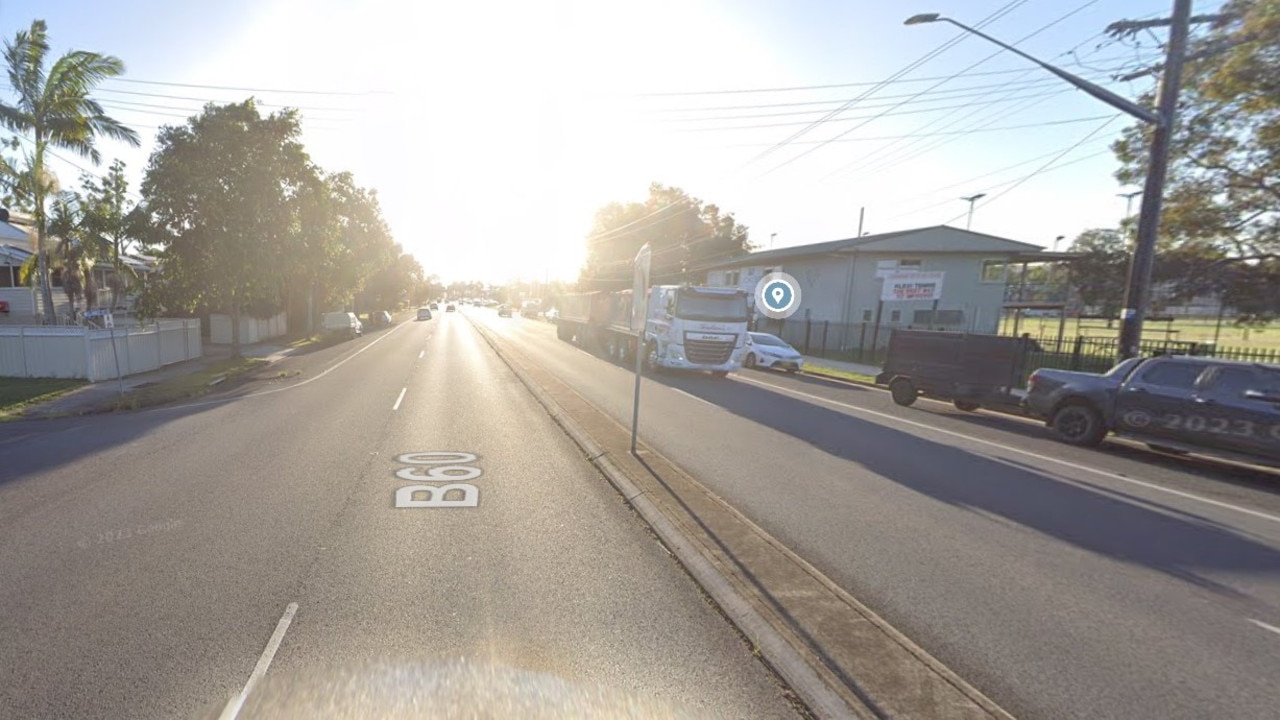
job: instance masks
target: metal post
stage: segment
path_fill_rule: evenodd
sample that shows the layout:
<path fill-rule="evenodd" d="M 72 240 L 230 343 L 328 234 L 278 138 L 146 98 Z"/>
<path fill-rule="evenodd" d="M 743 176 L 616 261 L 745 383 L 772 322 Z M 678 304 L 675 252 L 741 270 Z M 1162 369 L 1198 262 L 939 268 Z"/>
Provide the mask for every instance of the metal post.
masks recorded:
<path fill-rule="evenodd" d="M 821 347 L 822 356 L 826 358 L 827 348 L 827 340 L 830 321 L 828 320 L 824 320 L 822 334 Z"/>
<path fill-rule="evenodd" d="M 878 337 L 881 324 L 882 314 L 884 304 L 884 300 L 878 300 L 875 318 L 875 325 L 873 330 L 871 347 L 872 353 L 872 361 L 874 362 L 878 348 Z"/>
<path fill-rule="evenodd" d="M 865 214 L 865 206 L 860 208 L 859 220 L 858 231 L 858 237 L 862 237 Z"/>
<path fill-rule="evenodd" d="M 114 322 L 110 330 L 110 340 L 113 352 L 113 356 L 116 370 L 119 394 L 124 395 L 124 389 L 120 364 L 114 336 Z"/>
<path fill-rule="evenodd" d="M 1168 166 L 1171 138 L 1174 128 L 1191 12 L 1191 0 L 1175 0 L 1166 61 L 1161 84 L 1158 113 L 1161 121 L 1154 129 L 1150 153 L 1149 167 L 1143 191 L 1138 230 L 1122 314 L 1119 341 L 1121 359 L 1139 356 L 1144 317 L 1148 308 L 1151 276 L 1154 262 L 1164 187 Z"/>
<path fill-rule="evenodd" d="M 25 343 L 25 326 L 20 326 L 20 344 L 23 361 L 23 377 L 29 377 L 29 373 L 27 357 L 27 351 Z"/>

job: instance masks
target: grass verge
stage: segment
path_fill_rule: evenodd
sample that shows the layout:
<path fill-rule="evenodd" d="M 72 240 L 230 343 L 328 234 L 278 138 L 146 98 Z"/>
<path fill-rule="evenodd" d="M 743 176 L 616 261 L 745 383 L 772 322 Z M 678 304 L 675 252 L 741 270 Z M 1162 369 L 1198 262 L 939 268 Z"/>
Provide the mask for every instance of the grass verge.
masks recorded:
<path fill-rule="evenodd" d="M 229 380 L 269 364 L 266 360 L 255 358 L 229 358 L 217 362 L 193 373 L 163 381 L 154 385 L 139 388 L 123 397 L 116 398 L 103 409 L 109 410 L 133 410 L 166 404 L 199 397 L 221 388 L 221 384 L 215 385 L 209 384 L 221 377 Z"/>
<path fill-rule="evenodd" d="M 875 384 L 875 377 L 870 375 L 845 371 L 836 369 L 806 364 L 804 370 L 805 374 L 829 376 L 861 383 L 870 384 Z"/>
<path fill-rule="evenodd" d="M 50 400 L 85 385 L 87 381 L 76 379 L 39 378 L 0 378 L 0 420 L 20 416 L 21 410 L 28 406 Z"/>

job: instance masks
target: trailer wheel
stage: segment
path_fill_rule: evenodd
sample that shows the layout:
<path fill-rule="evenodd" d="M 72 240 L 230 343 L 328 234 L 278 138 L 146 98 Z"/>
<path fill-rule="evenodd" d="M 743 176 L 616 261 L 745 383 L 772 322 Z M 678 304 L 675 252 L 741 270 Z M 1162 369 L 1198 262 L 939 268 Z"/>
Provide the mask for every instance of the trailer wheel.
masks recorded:
<path fill-rule="evenodd" d="M 891 396 L 895 403 L 904 407 L 912 405 L 916 400 L 918 396 L 918 392 L 914 385 L 909 378 L 903 377 L 897 377 L 892 380 L 889 385 Z"/>
<path fill-rule="evenodd" d="M 1100 444 L 1108 432 L 1101 415 L 1093 406 L 1077 401 L 1060 406 L 1053 414 L 1050 424 L 1062 441 L 1073 445 L 1091 447 Z"/>
<path fill-rule="evenodd" d="M 977 403 L 972 401 L 960 399 L 956 399 L 952 402 L 956 408 L 962 411 L 969 412 L 973 412 L 979 409 L 980 405 Z"/>

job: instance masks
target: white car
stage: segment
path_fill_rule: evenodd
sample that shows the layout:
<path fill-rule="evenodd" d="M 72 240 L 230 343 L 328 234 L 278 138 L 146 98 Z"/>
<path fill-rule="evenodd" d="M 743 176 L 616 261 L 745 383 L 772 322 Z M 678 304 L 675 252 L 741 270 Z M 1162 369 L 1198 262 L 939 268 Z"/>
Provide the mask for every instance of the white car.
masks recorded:
<path fill-rule="evenodd" d="M 776 336 L 767 333 L 749 332 L 746 344 L 747 354 L 744 360 L 744 366 L 750 368 L 766 368 L 781 369 L 793 374 L 803 369 L 803 356 L 787 343 Z"/>

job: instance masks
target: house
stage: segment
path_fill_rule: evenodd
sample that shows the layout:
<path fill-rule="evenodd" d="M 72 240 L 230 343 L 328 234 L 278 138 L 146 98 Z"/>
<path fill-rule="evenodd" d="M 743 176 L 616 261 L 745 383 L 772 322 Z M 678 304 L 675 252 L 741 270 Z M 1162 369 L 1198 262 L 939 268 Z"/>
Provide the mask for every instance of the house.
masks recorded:
<path fill-rule="evenodd" d="M 20 267 L 34 255 L 34 240 L 29 219 L 15 213 L 7 220 L 0 220 L 0 324 L 40 324 L 44 305 L 37 285 L 25 286 L 20 283 Z M 70 301 L 63 289 L 60 270 L 54 269 L 50 275 L 55 313 L 62 323 L 69 320 L 71 312 Z M 96 265 L 93 271 L 100 291 L 97 306 L 104 307 L 111 304 L 110 279 L 116 270 L 107 263 L 103 262 Z M 157 269 L 158 263 L 155 258 L 135 253 L 126 253 L 121 256 L 121 261 L 132 270 L 134 275 L 143 277 Z M 135 297 L 116 298 L 116 309 L 126 311 L 132 308 Z M 81 302 L 78 309 L 85 310 Z"/>
<path fill-rule="evenodd" d="M 880 345 L 888 336 L 887 328 L 908 326 L 987 333 L 996 333 L 1002 314 L 1010 308 L 1062 306 L 1051 298 L 1038 298 L 1034 304 L 1024 301 L 1015 288 L 1027 265 L 1075 257 L 1068 253 L 1051 253 L 1036 245 L 943 225 L 750 253 L 727 260 L 702 266 L 708 285 L 738 287 L 753 293 L 760 278 L 773 270 L 793 275 L 800 287 L 801 304 L 791 319 L 848 326 L 873 324 L 887 329 L 880 336 Z M 936 299 L 881 301 L 886 276 L 906 272 L 940 273 L 941 295 Z"/>

